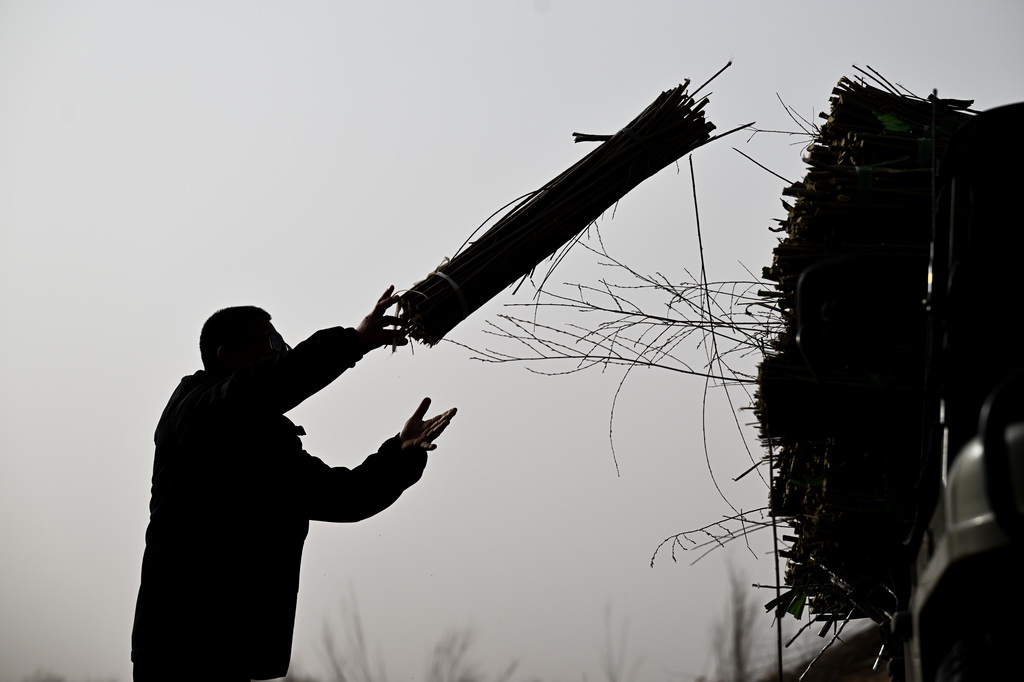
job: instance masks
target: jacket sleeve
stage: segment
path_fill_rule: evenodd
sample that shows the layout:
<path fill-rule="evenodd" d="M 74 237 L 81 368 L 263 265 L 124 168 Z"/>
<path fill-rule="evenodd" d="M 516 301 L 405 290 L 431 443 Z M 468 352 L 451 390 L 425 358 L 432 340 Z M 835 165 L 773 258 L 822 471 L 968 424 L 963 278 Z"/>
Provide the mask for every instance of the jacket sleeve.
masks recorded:
<path fill-rule="evenodd" d="M 393 504 L 405 490 L 420 479 L 428 457 L 425 451 L 412 453 L 400 451 L 400 439 L 396 436 L 384 442 L 379 450 L 354 468 L 330 467 L 318 458 L 306 453 L 303 475 L 304 502 L 310 520 L 334 522 L 354 522 L 373 516 Z"/>
<path fill-rule="evenodd" d="M 363 357 L 354 329 L 339 327 L 318 331 L 292 349 L 240 369 L 215 383 L 203 397 L 212 403 L 226 401 L 240 407 L 254 407 L 259 410 L 279 414 L 285 413 L 328 385 Z"/>

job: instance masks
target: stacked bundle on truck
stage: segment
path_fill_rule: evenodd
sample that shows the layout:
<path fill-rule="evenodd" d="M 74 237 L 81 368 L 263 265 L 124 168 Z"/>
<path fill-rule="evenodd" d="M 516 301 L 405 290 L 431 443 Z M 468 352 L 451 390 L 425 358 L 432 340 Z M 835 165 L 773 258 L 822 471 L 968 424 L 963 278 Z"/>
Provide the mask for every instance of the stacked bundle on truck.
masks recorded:
<path fill-rule="evenodd" d="M 913 491 L 921 470 L 926 328 L 925 299 L 927 295 L 935 165 L 953 131 L 971 116 L 969 102 L 917 97 L 866 71 L 875 84 L 843 78 L 833 90 L 830 109 L 806 153 L 806 177 L 783 191 L 788 216 L 780 222 L 784 233 L 764 274 L 776 290 L 764 293 L 776 301 L 786 326 L 772 339 L 759 369 L 756 409 L 762 440 L 775 461 L 770 493 L 770 512 L 793 526 L 784 554 L 788 559 L 786 605 L 797 614 L 805 603 L 824 620 L 853 613 L 882 620 L 906 592 L 909 560 L 904 542 L 914 520 Z"/>

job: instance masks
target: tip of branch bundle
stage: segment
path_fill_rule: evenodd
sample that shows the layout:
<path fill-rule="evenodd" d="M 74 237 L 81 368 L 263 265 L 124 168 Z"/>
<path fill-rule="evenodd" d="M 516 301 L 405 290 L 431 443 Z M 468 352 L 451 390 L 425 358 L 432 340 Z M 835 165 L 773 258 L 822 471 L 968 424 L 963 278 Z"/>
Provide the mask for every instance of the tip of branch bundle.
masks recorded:
<path fill-rule="evenodd" d="M 612 135 L 604 134 L 589 134 L 574 132 L 572 134 L 575 143 L 584 142 L 604 142 L 611 139 Z"/>
<path fill-rule="evenodd" d="M 741 130 L 747 129 L 755 125 L 756 122 L 749 122 L 751 123 L 744 124 L 731 129 L 718 135 L 709 138 L 705 143 L 705 144 L 715 140 L 720 139 Z"/>
<path fill-rule="evenodd" d="M 718 77 L 722 73 L 733 64 L 731 59 L 727 63 L 699 87 L 690 95 L 695 98 L 698 92 L 699 92 Z"/>

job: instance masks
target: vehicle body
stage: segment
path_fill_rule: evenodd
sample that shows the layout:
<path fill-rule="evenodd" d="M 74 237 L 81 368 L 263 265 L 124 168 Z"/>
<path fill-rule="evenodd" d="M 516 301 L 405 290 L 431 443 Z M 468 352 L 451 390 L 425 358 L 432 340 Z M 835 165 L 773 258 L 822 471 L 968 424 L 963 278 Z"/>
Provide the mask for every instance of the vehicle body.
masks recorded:
<path fill-rule="evenodd" d="M 908 542 L 913 558 L 908 603 L 882 628 L 893 679 L 914 682 L 988 679 L 1014 669 L 1024 629 L 1019 614 L 1024 601 L 1024 366 L 1024 346 L 1021 339 L 1020 307 L 1024 293 L 1024 223 L 1017 205 L 1024 187 L 1024 174 L 1019 163 L 1024 146 L 1019 135 L 1024 119 L 1024 102 L 980 113 L 956 132 L 945 152 L 936 179 L 936 208 L 926 309 L 928 315 L 922 472 L 917 491 L 917 521 Z"/>

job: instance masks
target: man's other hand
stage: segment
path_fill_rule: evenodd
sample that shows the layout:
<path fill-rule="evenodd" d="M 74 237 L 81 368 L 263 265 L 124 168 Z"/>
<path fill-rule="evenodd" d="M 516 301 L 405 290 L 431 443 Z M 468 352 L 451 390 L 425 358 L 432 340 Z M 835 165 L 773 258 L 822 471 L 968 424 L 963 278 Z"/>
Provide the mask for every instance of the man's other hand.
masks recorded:
<path fill-rule="evenodd" d="M 385 345 L 399 346 L 408 344 L 408 340 L 400 318 L 384 315 L 385 311 L 399 301 L 399 296 L 394 294 L 393 284 L 382 295 L 371 312 L 360 323 L 356 328 L 357 335 L 361 349 L 365 353 Z"/>
<path fill-rule="evenodd" d="M 456 408 L 452 408 L 436 416 L 424 421 L 424 417 L 432 401 L 428 396 L 421 403 L 415 412 L 405 424 L 399 435 L 401 442 L 401 449 L 405 451 L 414 450 L 434 450 L 437 446 L 432 442 L 443 432 L 457 412 Z"/>

